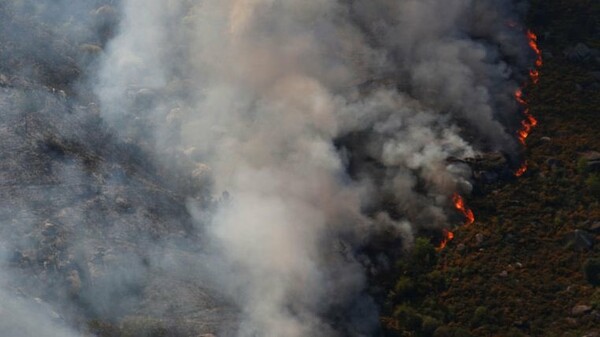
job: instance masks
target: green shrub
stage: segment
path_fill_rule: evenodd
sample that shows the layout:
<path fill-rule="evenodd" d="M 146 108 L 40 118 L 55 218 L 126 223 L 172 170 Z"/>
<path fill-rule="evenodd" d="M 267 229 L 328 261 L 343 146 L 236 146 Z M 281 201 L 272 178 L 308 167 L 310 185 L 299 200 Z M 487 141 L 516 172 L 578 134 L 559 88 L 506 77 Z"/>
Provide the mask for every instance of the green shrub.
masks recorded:
<path fill-rule="evenodd" d="M 438 320 L 434 318 L 429 316 L 424 316 L 426 317 L 423 317 L 421 329 L 425 336 L 433 336 L 434 332 L 441 326 L 441 322 Z"/>
<path fill-rule="evenodd" d="M 478 306 L 474 312 L 471 322 L 472 327 L 478 327 L 486 323 L 488 319 L 489 314 L 487 308 L 482 306 Z"/>
<path fill-rule="evenodd" d="M 585 182 L 589 190 L 592 194 L 596 196 L 600 196 L 600 175 L 596 174 L 593 174 L 588 177 Z"/>
<path fill-rule="evenodd" d="M 452 327 L 443 326 L 436 329 L 433 335 L 433 337 L 472 337 L 472 334 L 468 331 L 462 328 Z"/>
<path fill-rule="evenodd" d="M 593 285 L 596 286 L 600 285 L 600 258 L 592 258 L 587 260 L 584 264 L 583 269 L 585 276 L 588 282 Z"/>
<path fill-rule="evenodd" d="M 161 320 L 149 317 L 128 317 L 122 322 L 121 327 L 122 337 L 167 337 L 167 330 L 162 321 Z"/>
<path fill-rule="evenodd" d="M 98 320 L 92 320 L 88 322 L 88 331 L 94 335 L 100 337 L 120 337 L 120 332 L 119 328 L 112 324 L 111 323 Z"/>
<path fill-rule="evenodd" d="M 577 162 L 577 172 L 581 174 L 586 173 L 588 169 L 588 162 L 586 158 L 581 157 Z"/>
<path fill-rule="evenodd" d="M 432 244 L 429 239 L 421 238 L 417 238 L 414 247 L 412 256 L 413 258 L 413 263 L 422 268 L 418 269 L 428 269 L 432 266 L 436 264 L 437 260 L 437 256 L 435 248 Z"/>
<path fill-rule="evenodd" d="M 412 331 L 420 329 L 422 325 L 422 320 L 421 316 L 417 313 L 415 309 L 407 305 L 403 304 L 404 305 L 397 306 L 394 311 L 394 316 L 399 322 L 402 327 L 406 330 L 412 330 Z"/>
<path fill-rule="evenodd" d="M 528 336 L 519 330 L 515 328 L 511 328 L 506 335 L 506 337 L 526 337 Z"/>
<path fill-rule="evenodd" d="M 600 310 L 600 289 L 596 289 L 595 291 L 590 298 L 590 303 L 592 307 L 596 310 Z"/>
<path fill-rule="evenodd" d="M 409 277 L 405 276 L 401 276 L 398 280 L 395 285 L 394 290 L 394 294 L 399 297 L 407 299 L 413 297 L 415 288 L 413 281 Z"/>

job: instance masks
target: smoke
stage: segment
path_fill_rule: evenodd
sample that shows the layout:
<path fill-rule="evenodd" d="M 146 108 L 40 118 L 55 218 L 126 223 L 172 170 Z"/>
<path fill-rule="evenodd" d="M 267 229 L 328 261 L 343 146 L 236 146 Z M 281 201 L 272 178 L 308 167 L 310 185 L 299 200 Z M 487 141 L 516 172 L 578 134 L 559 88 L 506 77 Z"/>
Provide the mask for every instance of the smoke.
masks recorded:
<path fill-rule="evenodd" d="M 523 33 L 507 24 L 518 20 L 519 7 L 510 1 L 320 0 L 308 2 L 261 0 L 150 1 L 130 0 L 124 2 L 121 29 L 109 46 L 101 69 L 97 90 L 108 119 L 127 119 L 133 109 L 142 119 L 153 121 L 149 134 L 156 138 L 152 145 L 163 160 L 179 153 L 203 168 L 198 174 L 215 194 L 224 192 L 223 198 L 202 229 L 209 239 L 208 258 L 219 262 L 212 274 L 222 292 L 228 294 L 242 312 L 238 336 L 371 335 L 376 329 L 376 311 L 365 293 L 365 266 L 359 252 L 374 234 L 392 227 L 407 248 L 416 230 L 447 226 L 450 194 L 471 191 L 469 168 L 447 163 L 447 157 L 469 157 L 480 151 L 502 151 L 514 155 L 517 147 L 511 128 L 517 109 L 512 97 L 519 76 L 513 73 L 528 61 Z M 152 91 L 152 104 L 140 104 L 144 88 Z M 204 214 L 195 200 L 188 201 L 193 214 Z M 369 312 L 358 321 L 352 311 Z M 133 88 L 140 91 L 133 95 L 126 94 Z"/>
<path fill-rule="evenodd" d="M 25 171 L 8 174 L 22 189 L 4 192 L 8 201 L 0 209 L 12 223 L 1 224 L 2 281 L 0 285 L 0 325 L 15 335 L 72 336 L 68 324 L 96 317 L 123 322 L 136 315 L 193 322 L 193 333 L 218 331 L 225 336 L 370 336 L 378 334 L 378 309 L 368 290 L 368 276 L 386 272 L 391 260 L 410 247 L 415 236 L 426 230 L 452 226 L 451 195 L 472 191 L 470 167 L 447 159 L 468 157 L 491 150 L 517 156 L 518 107 L 512 96 L 531 57 L 522 31 L 510 23 L 518 22 L 525 7 L 510 0 L 330 0 L 296 1 L 274 0 L 191 0 L 55 1 L 51 3 L 24 0 L 1 6 L 0 42 L 12 48 L 2 51 L 7 61 L 0 62 L 0 105 L 3 125 L 19 125 L 19 129 L 0 128 L 8 146 L 19 145 L 7 168 L 26 167 Z M 394 244 L 394 251 L 369 252 L 383 237 Z M 24 20 L 29 15 L 41 23 Z M 40 322 L 37 329 L 27 321 Z M 64 321 L 55 311 L 67 314 Z"/>

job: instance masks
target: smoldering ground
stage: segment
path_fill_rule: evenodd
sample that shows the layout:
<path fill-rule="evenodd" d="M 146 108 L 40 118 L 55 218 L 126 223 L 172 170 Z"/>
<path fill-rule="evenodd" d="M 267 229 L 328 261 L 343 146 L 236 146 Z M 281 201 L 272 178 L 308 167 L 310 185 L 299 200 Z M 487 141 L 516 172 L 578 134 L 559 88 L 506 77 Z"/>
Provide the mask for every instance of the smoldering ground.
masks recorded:
<path fill-rule="evenodd" d="M 76 64 L 67 102 L 53 109 L 35 109 L 33 120 L 56 126 L 49 131 L 15 141 L 51 143 L 61 157 L 43 159 L 54 164 L 52 173 L 30 172 L 50 177 L 60 187 L 75 178 L 85 190 L 43 188 L 48 198 L 67 194 L 64 204 L 51 203 L 32 219 L 29 234 L 47 221 L 65 230 L 66 250 L 52 277 L 61 280 L 49 296 L 66 312 L 86 311 L 85 317 L 119 317 L 146 314 L 161 318 L 188 318 L 202 331 L 218 331 L 224 320 L 235 321 L 221 334 L 242 336 L 377 335 L 377 308 L 366 292 L 368 271 L 384 271 L 386 263 L 372 260 L 360 250 L 380 233 L 395 233 L 399 250 L 410 248 L 415 231 L 450 226 L 450 195 L 471 191 L 469 167 L 447 161 L 447 157 L 469 157 L 481 151 L 502 151 L 516 157 L 515 129 L 520 115 L 512 95 L 530 58 L 523 32 L 507 23 L 519 21 L 523 6 L 512 1 L 388 1 L 290 1 L 258 0 L 152 1 L 128 0 L 117 3 L 86 2 L 73 8 L 22 1 L 29 6 L 12 6 L 12 14 L 32 12 L 47 19 L 45 25 L 61 27 L 77 47 L 70 58 L 59 52 L 58 65 L 68 59 Z M 21 76 L 36 84 L 54 82 L 44 71 L 23 71 Z M 75 296 L 59 289 L 72 287 L 74 270 L 82 283 Z M 89 15 L 104 18 L 91 26 L 76 18 Z M 20 208 L 35 214 L 37 204 L 24 201 Z M 96 45 L 96 56 L 80 57 L 91 50 Z M 29 63 L 51 57 L 44 52 Z M 36 48 L 23 43 L 24 55 Z M 107 128 L 87 134 L 96 124 Z M 20 117 L 32 109 L 14 109 Z M 188 311 L 172 311 L 180 302 Z M 33 243 L 26 242 L 23 255 Z"/>

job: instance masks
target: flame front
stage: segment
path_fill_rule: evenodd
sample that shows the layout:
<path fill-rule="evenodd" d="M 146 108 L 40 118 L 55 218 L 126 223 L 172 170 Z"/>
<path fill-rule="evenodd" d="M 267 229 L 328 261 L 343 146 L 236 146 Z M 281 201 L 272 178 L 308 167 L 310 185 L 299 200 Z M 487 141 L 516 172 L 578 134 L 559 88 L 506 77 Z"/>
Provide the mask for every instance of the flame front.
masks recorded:
<path fill-rule="evenodd" d="M 437 251 L 441 251 L 442 250 L 447 246 L 448 242 L 452 241 L 454 238 L 454 233 L 446 229 L 444 229 L 443 232 L 443 238 L 440 244 L 437 248 Z"/>
<path fill-rule="evenodd" d="M 518 132 L 518 137 L 520 142 L 524 145 L 525 145 L 526 140 L 529 135 L 534 127 L 536 126 L 538 122 L 537 121 L 534 116 L 530 114 L 528 109 L 527 108 L 524 112 L 526 119 L 521 122 L 522 126 L 520 130 Z"/>
<path fill-rule="evenodd" d="M 540 74 L 539 69 L 543 64 L 542 54 L 537 42 L 537 37 L 531 30 L 527 30 L 527 35 L 529 47 L 534 51 L 536 55 L 535 68 L 529 71 L 530 82 L 535 85 L 539 82 Z M 533 129 L 538 123 L 537 119 L 531 114 L 529 109 L 525 108 L 523 112 L 525 118 L 521 123 L 521 127 L 517 133 L 518 138 L 521 144 L 524 146 L 526 145 L 526 140 Z M 524 99 L 522 87 L 515 92 L 515 98 L 518 103 L 524 106 L 528 106 L 528 102 Z M 515 173 L 516 178 L 522 176 L 527 170 L 528 164 L 525 162 Z"/>
<path fill-rule="evenodd" d="M 528 40 L 530 48 L 535 52 L 536 56 L 535 66 L 538 68 L 542 67 L 543 63 L 542 53 L 538 45 L 537 41 L 538 39 L 536 34 L 535 34 L 530 30 L 528 30 L 527 33 Z"/>
<path fill-rule="evenodd" d="M 515 176 L 518 177 L 522 176 L 527 170 L 528 168 L 528 163 L 526 162 L 524 162 L 520 168 L 515 172 Z"/>
<path fill-rule="evenodd" d="M 516 101 L 522 105 L 527 105 L 527 102 L 524 100 L 523 95 L 522 89 L 518 88 L 514 95 L 516 100 Z"/>
<path fill-rule="evenodd" d="M 475 220 L 474 214 L 472 210 L 466 207 L 463 197 L 456 193 L 455 193 L 452 198 L 453 203 L 456 210 L 462 213 L 466 219 L 464 225 L 467 226 L 473 224 Z M 440 251 L 445 248 L 450 241 L 454 239 L 454 233 L 444 228 L 443 233 L 443 238 L 436 250 Z"/>
<path fill-rule="evenodd" d="M 466 219 L 465 225 L 469 225 L 473 223 L 474 223 L 475 219 L 474 212 L 473 214 L 472 210 L 466 207 L 463 197 L 456 193 L 453 196 L 453 202 L 456 210 L 460 211 L 465 217 Z"/>

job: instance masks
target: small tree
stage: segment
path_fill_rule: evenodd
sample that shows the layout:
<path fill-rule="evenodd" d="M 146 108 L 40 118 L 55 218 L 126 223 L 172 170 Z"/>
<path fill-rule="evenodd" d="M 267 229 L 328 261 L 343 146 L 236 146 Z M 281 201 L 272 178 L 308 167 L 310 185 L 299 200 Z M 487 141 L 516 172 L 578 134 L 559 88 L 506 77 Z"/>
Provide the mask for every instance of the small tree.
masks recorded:
<path fill-rule="evenodd" d="M 600 258 L 592 258 L 587 260 L 584 264 L 583 270 L 586 278 L 589 283 L 595 286 L 596 286 L 600 285 Z"/>

